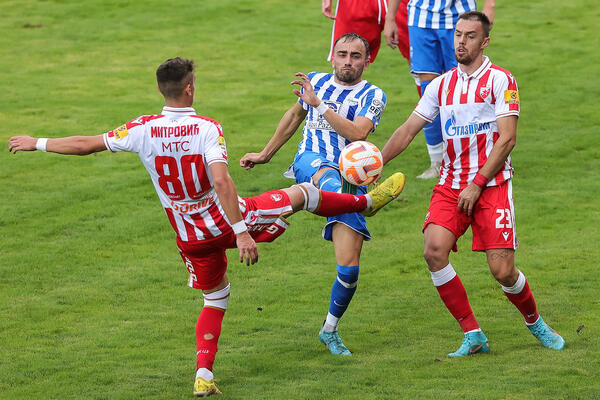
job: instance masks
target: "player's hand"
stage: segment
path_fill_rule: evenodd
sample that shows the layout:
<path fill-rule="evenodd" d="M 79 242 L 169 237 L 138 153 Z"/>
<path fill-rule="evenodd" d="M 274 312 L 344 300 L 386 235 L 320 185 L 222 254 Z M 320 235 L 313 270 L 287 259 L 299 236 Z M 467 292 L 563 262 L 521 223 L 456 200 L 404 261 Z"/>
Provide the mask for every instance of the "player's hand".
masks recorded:
<path fill-rule="evenodd" d="M 258 260 L 258 253 L 257 246 L 254 240 L 247 231 L 236 235 L 236 245 L 239 250 L 240 260 L 241 263 L 246 263 L 246 265 L 250 265 L 256 263 Z"/>
<path fill-rule="evenodd" d="M 390 48 L 395 49 L 399 42 L 399 34 L 397 25 L 394 19 L 390 19 L 386 18 L 384 28 L 384 36 L 387 44 Z"/>
<path fill-rule="evenodd" d="M 9 151 L 15 154 L 19 151 L 32 151 L 36 149 L 37 138 L 29 136 L 14 136 L 9 139 L 8 146 Z"/>
<path fill-rule="evenodd" d="M 467 216 L 471 216 L 475 205 L 481 194 L 482 188 L 471 182 L 466 188 L 462 190 L 458 197 L 458 211 L 463 212 L 467 214 Z"/>
<path fill-rule="evenodd" d="M 331 10 L 332 2 L 331 0 L 322 0 L 322 14 L 331 19 L 335 19 L 335 15 L 333 15 Z"/>
<path fill-rule="evenodd" d="M 310 80 L 306 74 L 298 72 L 294 75 L 300 78 L 299 80 L 295 80 L 291 82 L 291 85 L 297 85 L 301 86 L 303 90 L 294 89 L 293 92 L 307 104 L 311 106 L 316 107 L 321 103 L 321 99 L 318 98 L 314 92 L 313 86 L 310 82 Z"/>
<path fill-rule="evenodd" d="M 266 156 L 261 153 L 246 153 L 240 160 L 240 166 L 245 169 L 248 170 L 252 168 L 257 164 L 264 164 L 269 161 Z"/>

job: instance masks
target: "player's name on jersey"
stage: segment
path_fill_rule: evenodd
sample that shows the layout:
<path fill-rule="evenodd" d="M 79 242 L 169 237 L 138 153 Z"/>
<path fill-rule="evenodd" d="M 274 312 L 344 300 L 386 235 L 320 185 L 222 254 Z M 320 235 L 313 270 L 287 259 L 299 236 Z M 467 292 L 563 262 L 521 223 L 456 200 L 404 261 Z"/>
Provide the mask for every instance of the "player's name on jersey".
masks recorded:
<path fill-rule="evenodd" d="M 151 138 L 163 138 L 180 137 L 197 135 L 200 133 L 198 124 L 188 124 L 190 125 L 185 125 L 169 127 L 161 126 L 155 126 L 151 127 Z"/>
<path fill-rule="evenodd" d="M 332 131 L 334 130 L 328 122 L 324 119 L 320 119 L 317 121 L 307 121 L 305 126 L 309 129 L 328 130 Z"/>
<path fill-rule="evenodd" d="M 183 213 L 190 213 L 198 211 L 210 206 L 214 203 L 214 199 L 211 195 L 210 197 L 198 200 L 197 202 L 191 203 L 183 203 L 171 201 L 171 206 L 172 210 L 177 211 Z"/>

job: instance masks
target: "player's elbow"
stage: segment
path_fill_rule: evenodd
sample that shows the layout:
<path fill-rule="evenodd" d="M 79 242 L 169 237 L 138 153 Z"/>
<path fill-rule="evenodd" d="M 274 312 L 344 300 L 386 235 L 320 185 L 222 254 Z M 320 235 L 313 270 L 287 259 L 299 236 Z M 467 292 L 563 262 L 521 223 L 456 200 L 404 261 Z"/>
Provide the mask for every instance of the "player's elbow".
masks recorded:
<path fill-rule="evenodd" d="M 227 175 L 217 177 L 213 176 L 213 185 L 217 193 L 225 193 L 230 190 L 230 189 L 233 184 L 233 182 L 229 174 L 225 174 Z"/>
<path fill-rule="evenodd" d="M 366 140 L 370 132 L 370 130 L 363 130 L 359 129 L 355 132 L 355 136 L 354 140 L 358 140 L 362 141 Z"/>

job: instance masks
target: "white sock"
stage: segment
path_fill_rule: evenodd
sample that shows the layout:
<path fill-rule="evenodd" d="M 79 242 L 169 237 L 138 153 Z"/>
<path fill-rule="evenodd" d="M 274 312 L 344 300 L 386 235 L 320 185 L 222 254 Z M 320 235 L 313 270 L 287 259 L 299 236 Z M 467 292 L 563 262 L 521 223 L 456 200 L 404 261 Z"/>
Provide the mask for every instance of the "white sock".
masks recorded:
<path fill-rule="evenodd" d="M 199 376 L 207 381 L 210 381 L 214 379 L 214 376 L 212 372 L 206 368 L 199 368 L 196 373 L 196 380 Z"/>
<path fill-rule="evenodd" d="M 367 201 L 367 209 L 371 208 L 372 204 L 372 199 L 370 195 L 369 194 L 365 194 L 365 197 Z"/>
<path fill-rule="evenodd" d="M 323 331 L 326 332 L 332 332 L 337 331 L 337 327 L 339 323 L 340 318 L 336 317 L 330 313 L 328 313 L 326 318 L 325 323 L 323 326 Z"/>
<path fill-rule="evenodd" d="M 437 164 L 441 164 L 443 155 L 443 142 L 442 142 L 437 145 L 427 145 L 427 147 L 430 158 L 432 164 L 437 163 Z"/>

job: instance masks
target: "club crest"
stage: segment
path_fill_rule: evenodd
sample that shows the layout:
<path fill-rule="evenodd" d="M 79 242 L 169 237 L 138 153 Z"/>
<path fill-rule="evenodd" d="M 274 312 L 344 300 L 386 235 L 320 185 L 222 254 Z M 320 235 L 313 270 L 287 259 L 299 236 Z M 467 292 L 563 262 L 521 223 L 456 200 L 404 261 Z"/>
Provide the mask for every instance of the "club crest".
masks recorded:
<path fill-rule="evenodd" d="M 488 86 L 484 86 L 479 89 L 479 94 L 482 99 L 484 99 L 488 97 L 491 91 L 491 88 Z"/>

